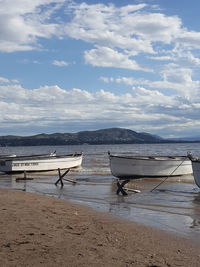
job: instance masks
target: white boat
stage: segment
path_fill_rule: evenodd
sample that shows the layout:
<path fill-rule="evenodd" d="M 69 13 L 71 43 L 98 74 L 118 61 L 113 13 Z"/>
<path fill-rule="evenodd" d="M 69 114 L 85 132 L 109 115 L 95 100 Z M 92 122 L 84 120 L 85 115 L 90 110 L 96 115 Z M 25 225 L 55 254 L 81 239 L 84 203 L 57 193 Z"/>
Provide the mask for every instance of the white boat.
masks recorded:
<path fill-rule="evenodd" d="M 193 174 L 196 185 L 200 188 L 200 158 L 196 157 L 195 158 L 192 154 L 188 154 L 189 159 L 190 158 L 192 165 Z"/>
<path fill-rule="evenodd" d="M 188 157 L 180 156 L 135 156 L 113 155 L 109 153 L 110 168 L 112 175 L 120 179 L 136 179 L 144 177 L 158 177 L 179 176 L 192 174 L 192 166 L 191 162 Z"/>
<path fill-rule="evenodd" d="M 11 157 L 16 157 L 16 155 L 14 154 L 10 154 L 6 155 L 0 155 L 0 159 L 10 158 Z"/>
<path fill-rule="evenodd" d="M 78 153 L 66 155 L 57 155 L 54 153 L 50 154 L 25 156 L 5 157 L 0 158 L 0 171 L 5 173 L 20 172 L 49 171 L 59 169 L 65 169 L 74 168 L 80 166 L 82 163 L 83 154 L 82 153 Z"/>
<path fill-rule="evenodd" d="M 200 160 L 192 160 L 192 164 L 193 174 L 196 185 L 200 188 Z"/>

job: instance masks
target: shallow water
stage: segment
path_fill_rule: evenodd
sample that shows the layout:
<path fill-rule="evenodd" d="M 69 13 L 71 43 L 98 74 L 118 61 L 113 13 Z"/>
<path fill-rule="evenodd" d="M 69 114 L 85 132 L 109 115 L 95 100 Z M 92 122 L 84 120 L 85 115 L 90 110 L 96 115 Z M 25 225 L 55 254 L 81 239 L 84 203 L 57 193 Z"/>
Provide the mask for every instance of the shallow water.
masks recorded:
<path fill-rule="evenodd" d="M 90 146 L 86 145 L 82 146 L 36 147 L 14 147 L 4 148 L 1 154 L 8 154 L 12 153 L 21 154 L 28 154 L 49 153 L 55 150 L 59 153 L 84 152 L 84 160 L 81 168 L 70 171 L 67 177 L 77 180 L 76 186 L 66 181 L 63 188 L 54 185 L 58 178 L 58 172 L 40 173 L 30 173 L 26 176 L 34 180 L 16 182 L 16 178 L 20 177 L 20 175 L 12 175 L 0 174 L 0 187 L 21 190 L 52 196 L 69 201 L 89 206 L 100 211 L 104 211 L 131 221 L 169 231 L 199 240 L 200 234 L 200 190 L 194 183 L 193 176 L 177 177 L 177 179 L 169 178 L 151 193 L 151 190 L 163 180 L 161 179 L 140 179 L 128 184 L 128 188 L 140 190 L 142 193 L 137 193 L 129 192 L 127 196 L 116 195 L 116 180 L 110 173 L 107 151 L 109 150 L 116 153 L 129 153 L 150 155 L 154 154 L 169 155 L 186 155 L 189 150 L 197 156 L 200 149 L 200 144 L 158 144 L 155 145 L 121 145 L 99 146 Z"/>

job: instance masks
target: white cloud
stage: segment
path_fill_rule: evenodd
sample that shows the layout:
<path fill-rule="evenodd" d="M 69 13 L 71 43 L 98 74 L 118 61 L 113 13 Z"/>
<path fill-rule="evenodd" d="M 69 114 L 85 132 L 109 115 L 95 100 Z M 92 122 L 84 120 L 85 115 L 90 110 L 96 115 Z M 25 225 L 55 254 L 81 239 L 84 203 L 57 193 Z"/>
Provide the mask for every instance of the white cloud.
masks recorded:
<path fill-rule="evenodd" d="M 134 16 L 134 12 L 144 8 L 146 5 L 143 4 L 139 5 L 131 5 L 120 8 L 118 8 L 113 5 L 104 5 L 102 4 L 90 5 L 84 3 L 74 6 L 74 16 L 71 22 L 67 23 L 65 27 L 65 33 L 71 37 L 77 39 L 81 40 L 101 46 L 106 46 L 112 48 L 116 48 L 127 49 L 133 55 L 139 52 L 143 52 L 154 53 L 152 46 L 148 39 L 138 38 L 137 33 L 134 37 L 134 33 L 130 29 L 130 25 L 126 22 L 122 20 L 128 16 L 130 17 Z"/>
<path fill-rule="evenodd" d="M 96 48 L 85 52 L 85 60 L 87 64 L 90 64 L 94 66 L 107 67 L 122 68 L 126 69 L 137 70 L 150 71 L 150 70 L 143 68 L 136 63 L 136 61 L 130 59 L 127 55 L 117 52 L 117 51 L 107 47 L 98 47 Z"/>
<path fill-rule="evenodd" d="M 184 68 L 180 68 L 176 69 L 174 68 L 170 68 L 163 71 L 162 70 L 163 80 L 165 81 L 177 84 L 183 84 L 191 83 L 192 81 L 191 74 L 192 76 L 192 70 L 190 69 Z"/>
<path fill-rule="evenodd" d="M 184 51 L 181 55 L 180 54 L 178 58 L 178 62 L 180 65 L 191 66 L 199 66 L 200 64 L 200 58 L 194 56 L 191 52 L 186 52 L 185 54 Z"/>
<path fill-rule="evenodd" d="M 168 43 L 172 42 L 177 35 L 179 35 L 181 28 L 181 21 L 178 17 L 174 16 L 168 17 L 163 14 L 157 13 L 136 13 L 123 18 L 122 25 L 124 31 L 126 26 L 129 28 L 125 31 L 129 31 L 129 34 L 135 34 L 145 39 L 152 41 L 159 41 L 164 43 Z"/>
<path fill-rule="evenodd" d="M 100 77 L 101 80 L 107 83 L 111 83 L 124 84 L 128 86 L 135 86 L 139 87 L 144 86 L 151 90 L 159 90 L 162 92 L 167 92 L 168 94 L 181 96 L 182 97 L 188 99 L 194 103 L 200 101 L 200 80 L 193 80 L 193 73 L 192 69 L 188 68 L 183 68 L 176 66 L 178 65 L 170 64 L 164 67 L 164 69 L 161 69 L 159 75 L 160 73 L 161 80 L 153 81 L 141 78 L 125 77 L 116 77 L 118 78 L 110 77 Z M 168 92 L 171 91 L 171 93 Z"/>
<path fill-rule="evenodd" d="M 56 8 L 60 7 L 60 3 L 65 1 L 63 0 L 38 0 L 34 1 L 30 0 L 18 0 L 14 1 L 10 0 L 2 0 L 0 10 L 0 51 L 8 52 L 21 51 L 25 51 L 34 49 L 40 47 L 36 40 L 39 38 L 49 38 L 53 35 L 57 35 L 59 31 L 58 25 L 56 23 L 50 22 L 51 14 Z M 54 6 L 50 4 L 54 4 Z"/>
<path fill-rule="evenodd" d="M 200 65 L 200 59 L 199 57 L 195 57 L 191 52 L 184 49 L 178 49 L 176 48 L 172 50 L 174 51 L 166 51 L 162 53 L 166 54 L 168 55 L 156 56 L 149 56 L 148 58 L 153 60 L 160 61 L 164 61 L 173 62 L 178 65 L 181 66 L 193 67 L 198 66 Z"/>
<path fill-rule="evenodd" d="M 114 83 L 121 84 L 119 83 L 125 84 L 130 86 L 135 85 L 148 85 L 150 81 L 149 80 L 141 79 L 135 79 L 132 77 L 120 77 L 116 78 L 112 77 L 100 77 L 100 81 L 101 80 L 107 83 Z"/>
<path fill-rule="evenodd" d="M 143 53 L 156 55 L 151 59 L 175 62 L 180 65 L 189 62 L 193 64 L 199 65 L 199 59 L 194 57 L 191 53 L 192 49 L 199 48 L 200 32 L 189 32 L 183 25 L 181 19 L 177 16 L 168 16 L 155 9 L 154 5 L 139 4 L 137 5 L 130 5 L 122 7 L 117 7 L 113 4 L 107 5 L 102 4 L 90 5 L 85 3 L 73 5 L 71 11 L 73 15 L 71 21 L 65 24 L 64 30 L 64 34 L 72 38 L 90 43 L 99 48 L 102 47 L 102 49 L 106 47 L 126 56 L 130 58 Z M 97 65 L 103 67 L 108 65 L 107 59 L 101 53 L 102 59 L 99 59 Z M 89 58 L 88 62 L 90 62 L 90 56 L 97 52 L 96 47 L 86 54 Z M 183 49 L 182 55 L 176 51 Z M 93 59 L 90 64 L 94 65 Z M 138 63 L 134 60 L 134 65 Z"/>
<path fill-rule="evenodd" d="M 70 65 L 70 63 L 65 61 L 54 60 L 52 63 L 53 65 L 61 67 L 68 66 Z"/>
<path fill-rule="evenodd" d="M 30 13 L 34 12 L 37 8 L 42 6 L 51 4 L 52 3 L 61 3 L 64 1 L 62 0 L 33 0 L 35 1 L 29 0 L 15 0 L 13 3 L 13 0 L 1 0 L 0 13 L 1 14 L 5 13 L 8 14 L 18 14 L 22 15 L 26 13 Z"/>
<path fill-rule="evenodd" d="M 165 129 L 175 129 L 180 126 L 183 130 L 185 122 L 185 129 L 187 129 L 189 123 L 197 126 L 198 116 L 200 110 L 199 101 L 195 104 L 186 98 L 177 95 L 171 96 L 167 96 L 158 91 L 139 86 L 134 87 L 132 92 L 119 95 L 103 90 L 93 93 L 80 89 L 76 88 L 69 90 L 65 90 L 57 86 L 45 86 L 31 90 L 26 89 L 19 85 L 9 85 L 0 86 L 0 128 L 5 126 L 5 124 L 13 129 L 16 124 L 23 128 L 36 127 L 37 120 L 38 131 L 42 132 L 44 127 L 46 129 L 50 128 L 57 132 L 58 125 L 71 125 L 72 120 L 76 124 L 81 124 L 84 118 L 84 125 L 92 126 L 95 122 L 96 128 L 100 128 L 104 125 L 116 125 L 140 131 L 141 129 L 155 133 L 159 133 L 164 136 Z"/>
<path fill-rule="evenodd" d="M 150 5 L 143 4 L 135 5 L 130 5 L 122 7 L 117 7 L 113 5 L 105 5 L 101 4 L 93 5 L 83 3 L 79 5 L 74 5 L 74 15 L 71 21 L 65 25 L 65 33 L 73 38 L 82 40 L 99 45 L 107 46 L 113 48 L 127 49 L 131 54 L 137 54 L 140 52 L 155 53 L 152 42 L 173 43 L 179 38 L 187 38 L 184 36 L 192 35 L 182 28 L 182 22 L 180 18 L 176 16 L 167 16 L 161 13 L 150 11 Z"/>
<path fill-rule="evenodd" d="M 19 83 L 19 81 L 15 79 L 11 79 L 11 80 L 4 77 L 0 77 L 0 83 Z"/>
<path fill-rule="evenodd" d="M 6 78 L 0 77 L 0 83 L 8 83 L 10 81 Z"/>
<path fill-rule="evenodd" d="M 200 32 L 196 32 L 194 31 L 190 32 L 185 30 L 182 30 L 179 35 L 176 36 L 177 47 L 178 46 L 183 47 L 191 49 L 199 49 L 200 47 Z"/>
<path fill-rule="evenodd" d="M 164 61 L 174 61 L 175 60 L 172 56 L 168 56 L 162 55 L 164 56 L 153 56 L 147 57 L 153 60 Z"/>
<path fill-rule="evenodd" d="M 200 64 L 200 59 L 198 53 L 200 46 L 200 32 L 188 31 L 178 16 L 168 16 L 149 4 L 136 4 L 118 7 L 113 4 L 97 4 L 77 3 L 66 0 L 2 0 L 0 7 L 0 52 L 26 51 L 40 48 L 47 43 L 40 40 L 54 37 L 61 38 L 63 43 L 70 38 L 83 41 L 89 44 L 89 48 L 83 54 L 86 63 L 94 67 L 121 68 L 122 74 L 127 70 L 141 71 L 150 72 L 149 64 L 154 73 L 148 73 L 148 78 L 144 76 L 121 77 L 116 78 L 113 70 L 113 77 L 101 77 L 102 82 L 124 84 L 132 88 L 128 92 L 120 95 L 103 90 L 93 93 L 80 89 L 65 90 L 57 86 L 42 86 L 36 89 L 29 90 L 20 85 L 18 81 L 0 77 L 0 124 L 14 126 L 16 122 L 24 127 L 36 125 L 50 127 L 57 127 L 58 123 L 68 124 L 72 122 L 80 123 L 84 117 L 85 125 L 100 125 L 112 122 L 119 126 L 129 127 L 138 130 L 143 129 L 164 132 L 165 129 L 183 129 L 189 125 L 195 129 L 199 123 L 200 81 L 193 78 Z M 67 66 L 72 63 L 61 60 L 55 60 L 51 63 L 57 66 Z M 30 58 L 28 62 L 34 61 Z"/>
<path fill-rule="evenodd" d="M 148 67 L 141 67 L 137 61 L 133 57 L 142 53 L 151 54 L 155 55 L 155 60 L 168 60 L 175 61 L 179 64 L 189 62 L 196 65 L 200 65 L 200 59 L 193 56 L 190 51 L 200 47 L 200 32 L 188 31 L 182 24 L 181 19 L 177 16 L 168 16 L 164 14 L 153 5 L 142 4 L 135 4 L 118 7 L 113 4 L 93 4 L 81 3 L 79 4 L 69 0 L 17 0 L 13 2 L 12 0 L 2 0 L 0 10 L 0 51 L 4 52 L 25 51 L 36 49 L 41 49 L 40 37 L 47 39 L 54 36 L 61 38 L 70 37 L 77 40 L 82 40 L 96 46 L 89 51 L 84 52 L 87 63 L 97 66 L 107 67 L 108 65 L 116 67 L 117 60 L 121 60 L 121 68 L 126 68 L 136 70 L 148 70 Z M 175 50 L 184 49 L 187 56 L 183 57 L 177 55 L 177 61 Z M 105 56 L 101 53 L 105 48 L 111 50 L 111 58 Z M 101 57 L 95 65 L 94 59 L 98 53 Z M 160 45 L 167 45 L 171 45 L 160 50 Z M 59 66 L 63 63 L 54 62 Z M 116 61 L 112 56 L 116 55 Z M 113 62 L 107 62 L 110 58 Z M 58 14 L 62 11 L 62 16 Z M 165 55 L 168 50 L 169 54 Z M 159 42 L 159 46 L 155 45 Z"/>

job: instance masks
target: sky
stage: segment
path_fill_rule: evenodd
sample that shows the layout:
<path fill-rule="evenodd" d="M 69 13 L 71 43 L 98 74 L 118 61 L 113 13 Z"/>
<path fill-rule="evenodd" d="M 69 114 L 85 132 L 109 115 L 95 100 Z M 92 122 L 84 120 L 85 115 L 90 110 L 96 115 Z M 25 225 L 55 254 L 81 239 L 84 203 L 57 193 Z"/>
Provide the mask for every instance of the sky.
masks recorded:
<path fill-rule="evenodd" d="M 0 0 L 0 135 L 19 135 L 24 136 L 45 133 L 49 134 L 58 132 L 63 133 L 119 127 L 158 135 L 164 138 L 200 136 L 200 23 L 199 16 L 200 0 L 113 0 L 109 1 L 99 0 L 72 1 L 68 0 Z"/>

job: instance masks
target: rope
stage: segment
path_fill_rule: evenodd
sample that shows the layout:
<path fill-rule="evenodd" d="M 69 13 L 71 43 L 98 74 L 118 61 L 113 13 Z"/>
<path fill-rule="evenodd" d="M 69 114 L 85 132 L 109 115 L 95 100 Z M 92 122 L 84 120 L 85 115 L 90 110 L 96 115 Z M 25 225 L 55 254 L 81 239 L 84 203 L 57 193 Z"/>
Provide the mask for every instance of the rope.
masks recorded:
<path fill-rule="evenodd" d="M 169 175 L 162 181 L 149 192 L 152 192 L 163 183 L 178 169 L 183 163 L 187 158 L 186 156 L 183 161 L 172 171 L 170 175 Z"/>

